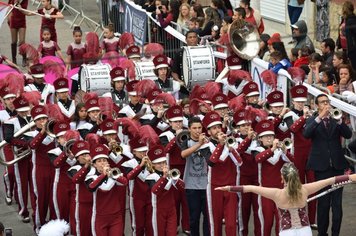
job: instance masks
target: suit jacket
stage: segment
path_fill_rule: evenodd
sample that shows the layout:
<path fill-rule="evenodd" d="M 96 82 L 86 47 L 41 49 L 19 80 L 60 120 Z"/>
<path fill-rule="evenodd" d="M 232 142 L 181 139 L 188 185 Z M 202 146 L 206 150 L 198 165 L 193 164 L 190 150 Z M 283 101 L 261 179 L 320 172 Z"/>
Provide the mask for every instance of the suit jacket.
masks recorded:
<path fill-rule="evenodd" d="M 307 164 L 307 168 L 316 171 L 325 171 L 331 166 L 338 170 L 342 170 L 348 168 L 348 163 L 344 156 L 344 152 L 341 143 L 341 137 L 348 139 L 352 137 L 352 132 L 348 126 L 344 123 L 339 124 L 335 119 L 330 119 L 329 124 L 327 129 L 322 120 L 319 124 L 315 120 L 317 116 L 311 116 L 306 122 L 306 126 L 304 130 L 303 134 L 305 138 L 311 139 L 312 143 L 311 150 L 309 154 L 309 158 Z"/>

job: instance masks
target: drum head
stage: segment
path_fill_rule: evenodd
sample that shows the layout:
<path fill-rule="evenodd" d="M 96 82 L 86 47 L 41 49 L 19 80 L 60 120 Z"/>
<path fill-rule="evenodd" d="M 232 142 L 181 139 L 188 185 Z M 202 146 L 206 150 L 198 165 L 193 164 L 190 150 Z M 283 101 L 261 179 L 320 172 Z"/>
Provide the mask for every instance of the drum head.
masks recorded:
<path fill-rule="evenodd" d="M 152 61 L 148 61 L 146 62 L 134 62 L 135 65 L 136 77 L 137 80 L 142 80 L 147 79 L 156 80 L 157 78 L 157 77 L 154 72 L 154 68 L 155 68 L 154 64 Z"/>
<path fill-rule="evenodd" d="M 80 87 L 80 89 L 84 91 L 85 92 L 94 92 L 98 94 L 99 96 L 103 95 L 103 94 L 111 91 L 111 80 L 110 73 L 111 67 L 107 64 L 102 64 L 100 65 L 82 65 L 80 71 L 80 75 L 78 83 Z"/>

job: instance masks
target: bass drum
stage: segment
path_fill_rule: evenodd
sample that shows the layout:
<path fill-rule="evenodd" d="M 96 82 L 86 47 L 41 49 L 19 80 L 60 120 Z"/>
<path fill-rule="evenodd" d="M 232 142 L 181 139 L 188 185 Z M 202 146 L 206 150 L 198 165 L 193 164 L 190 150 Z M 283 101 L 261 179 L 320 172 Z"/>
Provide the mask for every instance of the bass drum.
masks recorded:
<path fill-rule="evenodd" d="M 185 46 L 183 53 L 183 73 L 185 84 L 190 91 L 195 85 L 203 85 L 209 81 L 215 80 L 215 59 L 213 55 L 213 49 L 209 46 Z"/>
<path fill-rule="evenodd" d="M 94 92 L 98 94 L 98 96 L 104 95 L 103 94 L 111 91 L 111 80 L 110 73 L 111 69 L 110 65 L 106 64 L 97 64 L 95 65 L 83 65 L 80 67 L 78 85 L 79 85 L 79 89 L 85 92 Z"/>
<path fill-rule="evenodd" d="M 154 64 L 152 61 L 149 61 L 145 62 L 134 62 L 136 74 L 136 80 L 142 80 L 147 79 L 156 80 L 157 78 L 157 77 L 154 72 L 154 68 L 155 68 Z"/>

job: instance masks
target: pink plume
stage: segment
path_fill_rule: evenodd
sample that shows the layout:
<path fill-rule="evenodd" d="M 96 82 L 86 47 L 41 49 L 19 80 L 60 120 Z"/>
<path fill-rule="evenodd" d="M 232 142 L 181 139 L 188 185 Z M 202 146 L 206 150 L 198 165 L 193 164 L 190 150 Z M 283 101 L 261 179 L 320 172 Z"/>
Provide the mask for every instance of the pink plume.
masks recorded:
<path fill-rule="evenodd" d="M 265 120 L 267 118 L 268 114 L 265 110 L 254 108 L 251 106 L 246 106 L 246 108 L 245 119 L 253 121 L 257 119 L 255 118 L 259 117 L 260 120 Z"/>
<path fill-rule="evenodd" d="M 140 124 L 138 121 L 128 118 L 124 117 L 126 118 L 120 118 L 115 121 L 115 126 L 122 126 L 124 131 L 124 134 L 130 135 L 132 137 L 139 135 L 139 130 L 141 125 Z"/>
<path fill-rule="evenodd" d="M 26 56 L 27 60 L 30 60 L 35 64 L 39 63 L 39 54 L 37 50 L 31 45 L 26 43 L 23 43 L 19 48 L 19 54 L 23 56 Z"/>
<path fill-rule="evenodd" d="M 265 83 L 270 86 L 274 89 L 277 87 L 277 77 L 276 73 L 272 72 L 274 71 L 268 70 L 266 70 L 261 73 L 261 76 L 264 82 Z"/>
<path fill-rule="evenodd" d="M 101 112 L 107 116 L 108 118 L 112 118 L 112 114 L 114 105 L 111 97 L 99 97 L 98 101 Z"/>
<path fill-rule="evenodd" d="M 221 89 L 221 83 L 213 82 L 214 81 L 210 81 L 208 82 L 204 85 L 204 87 L 205 91 L 208 96 L 210 99 L 211 101 L 213 97 L 217 94 L 222 92 Z"/>
<path fill-rule="evenodd" d="M 19 95 L 24 92 L 24 85 L 25 81 L 24 80 L 23 75 L 20 74 L 10 73 L 2 80 L 6 84 L 10 91 L 12 91 L 14 94 Z"/>
<path fill-rule="evenodd" d="M 229 101 L 228 105 L 229 109 L 233 111 L 234 112 L 235 112 L 242 109 L 246 106 L 245 96 L 242 94 L 230 100 Z"/>
<path fill-rule="evenodd" d="M 130 81 L 131 80 L 135 80 L 136 78 L 135 64 L 130 60 L 127 59 L 121 63 L 121 66 L 122 68 L 127 70 L 127 75 Z"/>
<path fill-rule="evenodd" d="M 123 33 L 120 37 L 119 42 L 119 46 L 121 50 L 123 50 L 129 47 L 129 46 L 134 45 L 135 42 L 133 34 L 128 32 Z"/>
<path fill-rule="evenodd" d="M 171 107 L 175 105 L 176 105 L 176 101 L 174 97 L 172 97 L 174 96 L 168 93 L 162 93 L 158 95 L 157 96 L 154 101 L 154 105 L 164 104 L 168 104 L 169 107 Z"/>
<path fill-rule="evenodd" d="M 90 147 L 91 148 L 92 148 L 98 145 L 99 143 L 100 145 L 100 138 L 97 134 L 91 133 L 90 133 L 86 135 L 85 140 L 86 141 L 89 143 Z"/>
<path fill-rule="evenodd" d="M 154 90 L 152 89 L 157 89 L 157 87 L 156 83 L 152 80 L 146 79 L 147 80 L 142 80 L 137 83 L 136 86 L 136 90 L 138 94 L 142 97 L 146 98 L 150 91 Z"/>
<path fill-rule="evenodd" d="M 33 106 L 34 106 L 38 105 L 41 99 L 41 94 L 37 91 L 28 91 L 30 92 L 26 92 L 22 93 L 22 96 Z"/>
<path fill-rule="evenodd" d="M 299 67 L 290 67 L 288 70 L 288 72 L 291 76 L 293 80 L 296 84 L 300 84 L 303 83 L 306 75 L 304 70 Z"/>
<path fill-rule="evenodd" d="M 146 45 L 144 50 L 145 56 L 149 58 L 150 57 L 154 57 L 161 54 L 164 54 L 164 49 L 162 45 L 158 43 L 150 43 Z"/>
<path fill-rule="evenodd" d="M 110 51 L 110 52 L 105 53 L 102 58 L 101 60 L 102 62 L 110 65 L 112 67 L 110 68 L 114 68 L 118 66 L 119 66 L 120 62 L 120 56 L 118 52 L 114 51 Z"/>
<path fill-rule="evenodd" d="M 67 130 L 64 136 L 64 139 L 68 141 L 69 140 L 73 139 L 77 141 L 80 140 L 80 133 L 76 130 Z"/>
<path fill-rule="evenodd" d="M 98 98 L 98 94 L 94 92 L 87 92 L 83 97 L 83 102 L 85 103 L 89 100 L 95 98 L 99 99 Z"/>
<path fill-rule="evenodd" d="M 190 107 L 189 105 L 190 112 L 191 114 L 196 115 L 200 113 L 200 106 L 203 105 L 208 109 L 209 112 L 211 109 L 211 105 L 202 100 L 198 99 L 199 98 L 195 98 L 190 101 Z"/>
<path fill-rule="evenodd" d="M 65 118 L 58 105 L 56 104 L 47 104 L 49 105 L 45 105 L 47 106 L 48 114 L 49 118 L 53 119 L 57 121 L 61 121 L 65 120 Z"/>
<path fill-rule="evenodd" d="M 97 56 L 99 53 L 100 48 L 99 45 L 99 39 L 98 35 L 94 32 L 89 32 L 86 36 L 86 51 L 87 53 L 91 53 Z"/>
<path fill-rule="evenodd" d="M 228 80 L 229 84 L 233 85 L 239 80 L 253 81 L 250 73 L 246 71 L 242 70 L 231 70 L 229 71 Z"/>
<path fill-rule="evenodd" d="M 189 99 L 191 100 L 195 98 L 200 98 L 200 94 L 204 93 L 205 91 L 205 89 L 199 85 L 195 85 L 192 90 L 190 94 L 190 95 Z"/>
<path fill-rule="evenodd" d="M 160 141 L 158 136 L 154 129 L 149 125 L 144 125 L 140 127 L 139 133 L 141 138 L 147 143 L 148 143 L 150 147 L 151 147 L 156 144 L 159 144 Z"/>

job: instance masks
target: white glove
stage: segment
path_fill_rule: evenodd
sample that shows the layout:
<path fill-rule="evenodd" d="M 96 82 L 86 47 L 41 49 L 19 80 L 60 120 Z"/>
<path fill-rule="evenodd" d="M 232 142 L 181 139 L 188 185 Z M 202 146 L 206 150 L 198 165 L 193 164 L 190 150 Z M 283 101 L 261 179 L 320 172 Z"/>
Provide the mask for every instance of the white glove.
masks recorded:
<path fill-rule="evenodd" d="M 51 15 L 46 13 L 45 16 L 46 19 L 51 19 Z"/>

